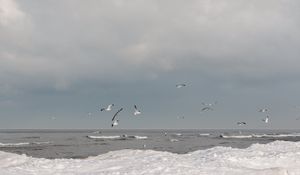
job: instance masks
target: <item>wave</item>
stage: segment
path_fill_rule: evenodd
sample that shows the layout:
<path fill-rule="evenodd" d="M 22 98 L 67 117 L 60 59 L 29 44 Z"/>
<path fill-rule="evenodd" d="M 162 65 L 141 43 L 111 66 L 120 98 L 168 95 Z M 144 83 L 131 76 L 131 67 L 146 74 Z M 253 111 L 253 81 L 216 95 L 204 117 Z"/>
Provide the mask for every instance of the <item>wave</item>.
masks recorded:
<path fill-rule="evenodd" d="M 45 144 L 49 144 L 52 142 L 21 142 L 19 143 L 0 143 L 0 147 L 15 147 L 29 145 L 40 145 Z"/>
<path fill-rule="evenodd" d="M 148 150 L 126 150 L 114 151 L 101 155 L 84 159 L 58 159 L 52 160 L 41 158 L 34 158 L 23 155 L 19 155 L 0 151 L 0 174 L 13 175 L 21 174 L 28 175 L 40 174 L 44 175 L 59 174 L 74 174 L 78 175 L 95 174 L 103 174 L 107 175 L 118 174 L 129 174 L 133 175 L 144 174 L 152 175 L 157 174 L 170 174 L 174 175 L 183 174 L 196 175 L 200 174 L 213 175 L 241 175 L 245 174 L 250 175 L 285 175 L 300 174 L 300 142 L 275 141 L 267 144 L 255 144 L 245 149 L 240 149 L 228 147 L 215 147 L 210 149 L 197 151 L 186 154 L 178 154 L 167 152 Z"/>
<path fill-rule="evenodd" d="M 293 133 L 289 134 L 259 134 L 243 135 L 227 135 L 221 134 L 220 137 L 225 138 L 242 138 L 240 139 L 247 138 L 278 138 L 293 137 L 300 137 L 300 133 Z"/>
<path fill-rule="evenodd" d="M 114 136 L 98 136 L 88 135 L 87 138 L 94 139 L 104 139 L 102 140 L 109 139 L 146 139 L 149 137 L 145 136 L 136 136 L 126 135 L 122 135 L 118 136 L 120 135 Z"/>
<path fill-rule="evenodd" d="M 20 143 L 0 143 L 0 147 L 8 147 L 21 146 L 28 145 L 31 143 L 27 142 L 24 142 Z"/>
<path fill-rule="evenodd" d="M 208 133 L 199 133 L 199 136 L 210 136 L 212 134 Z"/>

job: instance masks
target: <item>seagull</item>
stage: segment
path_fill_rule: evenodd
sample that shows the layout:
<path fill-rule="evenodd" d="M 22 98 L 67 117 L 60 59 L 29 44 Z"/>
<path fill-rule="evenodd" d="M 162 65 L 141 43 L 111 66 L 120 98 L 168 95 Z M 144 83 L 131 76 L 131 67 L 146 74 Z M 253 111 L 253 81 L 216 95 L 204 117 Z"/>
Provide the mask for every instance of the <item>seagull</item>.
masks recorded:
<path fill-rule="evenodd" d="M 259 109 L 258 112 L 262 112 L 263 113 L 268 111 L 268 109 L 266 108 L 262 108 L 264 109 Z"/>
<path fill-rule="evenodd" d="M 246 125 L 246 122 L 237 122 L 237 125 L 241 126 L 242 125 Z"/>
<path fill-rule="evenodd" d="M 112 127 L 117 126 L 119 121 L 120 120 L 114 120 L 111 126 Z"/>
<path fill-rule="evenodd" d="M 187 86 L 187 85 L 183 83 L 181 84 L 176 84 L 176 88 L 181 88 Z"/>
<path fill-rule="evenodd" d="M 108 108 L 101 108 L 100 111 L 111 111 L 113 106 L 115 105 L 113 104 L 111 104 L 106 107 Z"/>
<path fill-rule="evenodd" d="M 208 103 L 202 102 L 201 104 L 205 106 L 212 106 L 217 104 L 217 101 L 213 102 L 215 103 Z"/>
<path fill-rule="evenodd" d="M 262 119 L 263 122 L 268 123 L 269 121 L 269 116 L 268 116 L 264 119 Z"/>
<path fill-rule="evenodd" d="M 142 113 L 138 110 L 136 105 L 134 105 L 134 113 L 133 113 L 135 116 L 140 114 Z"/>
<path fill-rule="evenodd" d="M 203 108 L 202 107 L 201 112 L 210 111 L 208 110 L 213 110 L 213 108 L 212 108 L 208 106 Z"/>
<path fill-rule="evenodd" d="M 120 108 L 114 115 L 112 119 L 112 121 L 114 121 L 116 116 L 119 115 L 117 114 L 123 110 L 123 108 Z"/>
<path fill-rule="evenodd" d="M 90 112 L 88 112 L 88 117 L 91 117 L 92 115 L 92 113 Z"/>

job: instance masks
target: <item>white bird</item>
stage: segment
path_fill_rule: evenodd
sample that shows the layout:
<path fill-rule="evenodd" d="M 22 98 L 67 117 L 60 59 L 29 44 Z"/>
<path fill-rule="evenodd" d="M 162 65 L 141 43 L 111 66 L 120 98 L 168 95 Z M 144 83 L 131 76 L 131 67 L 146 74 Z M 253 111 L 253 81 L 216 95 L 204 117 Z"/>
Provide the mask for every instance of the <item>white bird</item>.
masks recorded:
<path fill-rule="evenodd" d="M 90 112 L 88 112 L 88 117 L 91 117 L 92 115 L 92 113 Z"/>
<path fill-rule="evenodd" d="M 106 108 L 101 108 L 100 111 L 111 111 L 113 106 L 115 105 L 113 104 L 108 105 Z"/>
<path fill-rule="evenodd" d="M 215 103 L 208 103 L 202 102 L 201 104 L 205 106 L 213 106 L 217 104 L 217 101 L 213 102 Z"/>
<path fill-rule="evenodd" d="M 201 112 L 210 111 L 208 110 L 213 110 L 213 108 L 212 108 L 208 106 L 203 108 L 202 107 Z"/>
<path fill-rule="evenodd" d="M 112 127 L 117 126 L 119 122 L 119 120 L 114 120 L 111 126 Z"/>
<path fill-rule="evenodd" d="M 246 125 L 246 122 L 237 122 L 237 125 L 241 126 L 242 125 Z"/>
<path fill-rule="evenodd" d="M 117 126 L 119 122 L 119 120 L 115 120 L 115 118 L 119 112 L 120 112 L 124 109 L 122 108 L 120 108 L 114 115 L 112 119 L 112 123 L 113 122 L 111 126 L 112 127 Z"/>
<path fill-rule="evenodd" d="M 264 119 L 262 119 L 263 122 L 268 123 L 269 121 L 269 116 L 268 116 Z"/>
<path fill-rule="evenodd" d="M 142 113 L 138 110 L 136 105 L 134 105 L 134 113 L 133 113 L 135 116 L 140 114 Z"/>
<path fill-rule="evenodd" d="M 181 88 L 186 86 L 187 85 L 183 83 L 181 84 L 176 84 L 176 88 Z"/>
<path fill-rule="evenodd" d="M 262 112 L 263 113 L 268 111 L 268 109 L 266 108 L 262 108 L 264 109 L 259 109 L 258 112 Z"/>

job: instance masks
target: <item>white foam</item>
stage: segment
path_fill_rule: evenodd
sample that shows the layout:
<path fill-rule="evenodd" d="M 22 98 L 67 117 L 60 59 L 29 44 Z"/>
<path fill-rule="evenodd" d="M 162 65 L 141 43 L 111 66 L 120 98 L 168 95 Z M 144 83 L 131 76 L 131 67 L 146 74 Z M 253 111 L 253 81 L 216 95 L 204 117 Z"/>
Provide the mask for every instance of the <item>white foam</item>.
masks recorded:
<path fill-rule="evenodd" d="M 223 135 L 223 134 L 219 137 L 226 138 L 242 138 L 240 139 L 247 138 L 277 138 L 292 137 L 300 137 L 300 133 L 294 133 L 290 134 L 259 134 L 243 135 Z"/>
<path fill-rule="evenodd" d="M 36 174 L 43 175 L 50 175 L 54 174 L 59 175 L 85 175 L 89 174 L 106 175 L 128 174 L 133 175 L 147 174 L 148 175 L 180 175 L 184 174 L 191 175 L 246 175 L 300 175 L 300 142 L 276 141 L 268 144 L 255 144 L 245 149 L 239 149 L 227 147 L 215 147 L 210 149 L 197 151 L 186 154 L 178 154 L 149 150 L 125 150 L 115 151 L 94 157 L 90 157 L 85 159 L 56 159 L 52 160 L 40 158 L 34 158 L 23 155 L 19 155 L 0 151 L 0 174 L 11 175 L 32 175 Z"/>
<path fill-rule="evenodd" d="M 130 136 L 126 135 L 116 136 L 96 136 L 90 135 L 86 137 L 89 137 L 87 138 L 94 139 L 146 139 L 149 137 L 145 136 Z"/>
<path fill-rule="evenodd" d="M 120 136 L 95 136 L 89 135 L 86 137 L 93 139 L 119 139 L 122 137 Z"/>
<path fill-rule="evenodd" d="M 141 139 L 141 140 L 149 138 L 146 136 L 135 136 L 136 139 Z"/>
<path fill-rule="evenodd" d="M 251 138 L 254 136 L 252 135 L 221 135 L 222 138 Z"/>
<path fill-rule="evenodd" d="M 38 145 L 45 144 L 49 144 L 52 142 L 21 142 L 19 143 L 0 143 L 0 147 L 16 147 L 21 146 L 34 144 L 33 145 L 35 144 Z"/>
<path fill-rule="evenodd" d="M 200 136 L 210 136 L 210 133 L 199 133 Z"/>
<path fill-rule="evenodd" d="M 10 147 L 19 146 L 28 145 L 31 143 L 26 142 L 23 142 L 19 143 L 0 143 L 0 147 Z"/>
<path fill-rule="evenodd" d="M 32 142 L 32 144 L 41 145 L 46 144 L 50 144 L 52 142 L 46 141 L 44 142 Z"/>
<path fill-rule="evenodd" d="M 171 142 L 178 142 L 180 140 L 176 139 L 170 139 Z"/>

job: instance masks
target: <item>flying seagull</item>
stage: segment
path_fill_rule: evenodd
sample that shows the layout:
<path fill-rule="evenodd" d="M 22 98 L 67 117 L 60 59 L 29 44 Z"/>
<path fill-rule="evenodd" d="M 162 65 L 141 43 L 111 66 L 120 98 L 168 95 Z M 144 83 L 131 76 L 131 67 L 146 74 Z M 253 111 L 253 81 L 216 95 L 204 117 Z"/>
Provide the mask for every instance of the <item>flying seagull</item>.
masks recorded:
<path fill-rule="evenodd" d="M 264 109 L 259 109 L 258 112 L 262 112 L 263 113 L 268 111 L 268 109 L 266 108 L 262 108 Z"/>
<path fill-rule="evenodd" d="M 213 110 L 213 108 L 212 108 L 208 106 L 203 108 L 202 107 L 201 112 L 210 111 L 208 110 Z"/>
<path fill-rule="evenodd" d="M 115 105 L 113 104 L 111 104 L 106 107 L 108 108 L 101 108 L 100 111 L 111 111 L 113 106 Z"/>
<path fill-rule="evenodd" d="M 268 116 L 264 119 L 262 119 L 263 122 L 268 123 L 269 121 L 269 116 Z"/>
<path fill-rule="evenodd" d="M 134 105 L 134 113 L 133 113 L 135 116 L 140 114 L 142 113 L 138 110 L 136 105 Z"/>
<path fill-rule="evenodd" d="M 237 125 L 241 126 L 242 125 L 246 125 L 246 122 L 237 122 Z"/>
<path fill-rule="evenodd" d="M 181 84 L 176 84 L 176 88 L 181 88 L 187 86 L 187 85 L 183 83 Z"/>
<path fill-rule="evenodd" d="M 111 126 L 112 127 L 117 126 L 119 121 L 120 120 L 114 120 Z"/>
<path fill-rule="evenodd" d="M 120 108 L 114 115 L 112 119 L 112 121 L 114 121 L 116 116 L 119 115 L 117 114 L 123 110 L 123 108 Z"/>
<path fill-rule="evenodd" d="M 212 106 L 217 104 L 217 101 L 213 102 L 215 103 L 208 103 L 202 102 L 201 104 L 205 106 Z"/>

